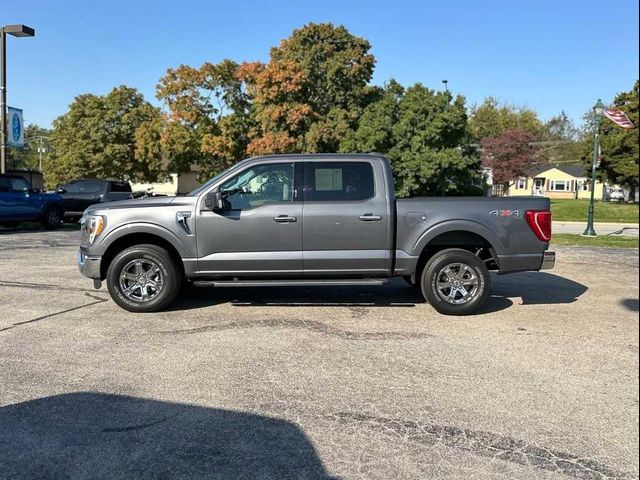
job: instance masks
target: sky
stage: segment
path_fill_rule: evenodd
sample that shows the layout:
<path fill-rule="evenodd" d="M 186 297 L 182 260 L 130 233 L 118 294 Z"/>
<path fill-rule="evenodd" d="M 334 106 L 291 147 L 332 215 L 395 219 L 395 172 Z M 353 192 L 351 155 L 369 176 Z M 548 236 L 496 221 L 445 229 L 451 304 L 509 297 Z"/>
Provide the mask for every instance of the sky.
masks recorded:
<path fill-rule="evenodd" d="M 7 55 L 8 105 L 24 109 L 24 122 L 49 127 L 54 119 L 65 112 L 75 96 L 84 93 L 104 94 L 117 85 L 135 86 L 155 105 L 155 86 L 167 68 L 185 64 L 199 67 L 204 61 L 217 62 L 225 58 L 241 61 L 268 60 L 269 48 L 308 22 L 343 24 L 351 33 L 369 39 L 376 62 L 372 83 L 380 85 L 393 77 L 405 86 L 419 81 L 430 88 L 441 89 L 445 78 L 452 93 L 465 95 L 468 105 L 479 103 L 488 95 L 513 104 L 535 109 L 544 120 L 564 110 L 577 124 L 599 97 L 609 103 L 618 92 L 631 90 L 639 70 L 638 0 L 592 1 L 557 0 L 505 1 L 444 0 L 434 1 L 323 0 L 241 1 L 82 0 L 0 0 L 1 24 L 23 23 L 36 29 L 36 38 L 8 38 Z"/>

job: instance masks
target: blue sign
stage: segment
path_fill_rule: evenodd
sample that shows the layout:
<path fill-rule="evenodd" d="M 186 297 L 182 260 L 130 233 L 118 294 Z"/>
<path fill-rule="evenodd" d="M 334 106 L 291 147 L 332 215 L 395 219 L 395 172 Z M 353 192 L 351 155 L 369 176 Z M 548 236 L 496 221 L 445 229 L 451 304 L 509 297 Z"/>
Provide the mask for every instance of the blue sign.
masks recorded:
<path fill-rule="evenodd" d="M 15 147 L 24 147 L 24 135 L 23 110 L 11 107 L 8 107 L 8 138 L 7 145 Z"/>

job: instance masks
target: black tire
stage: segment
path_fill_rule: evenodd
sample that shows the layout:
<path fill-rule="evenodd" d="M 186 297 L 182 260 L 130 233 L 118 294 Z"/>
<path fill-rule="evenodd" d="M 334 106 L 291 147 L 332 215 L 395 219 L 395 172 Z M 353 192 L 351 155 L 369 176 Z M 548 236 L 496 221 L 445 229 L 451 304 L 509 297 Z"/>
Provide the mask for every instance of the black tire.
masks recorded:
<path fill-rule="evenodd" d="M 462 249 L 446 249 L 435 254 L 426 264 L 421 277 L 421 288 L 423 296 L 437 312 L 448 315 L 468 315 L 473 313 L 485 303 L 490 293 L 490 274 L 484 262 L 474 254 Z M 444 270 L 448 267 L 454 281 L 447 282 L 453 286 L 448 289 L 438 289 L 438 286 L 447 285 L 443 281 L 452 280 Z M 459 276 L 463 268 L 456 265 L 463 265 L 469 267 Z M 461 292 L 461 286 L 466 295 Z M 449 296 L 454 292 L 453 298 Z M 464 303 L 452 303 L 458 301 Z M 446 296 L 443 292 L 448 292 Z"/>
<path fill-rule="evenodd" d="M 176 297 L 180 290 L 182 282 L 182 275 L 180 270 L 175 264 L 166 250 L 153 244 L 142 244 L 130 247 L 117 254 L 109 265 L 106 276 L 107 287 L 111 297 L 119 306 L 131 312 L 155 312 L 161 310 L 170 304 Z M 124 268 L 137 260 L 157 266 L 162 286 L 152 298 L 147 300 L 137 300 L 132 298 L 123 291 L 120 278 Z"/>
<path fill-rule="evenodd" d="M 44 228 L 48 230 L 53 230 L 57 229 L 60 225 L 63 217 L 63 212 L 61 208 L 57 206 L 49 206 L 42 215 L 41 222 Z"/>

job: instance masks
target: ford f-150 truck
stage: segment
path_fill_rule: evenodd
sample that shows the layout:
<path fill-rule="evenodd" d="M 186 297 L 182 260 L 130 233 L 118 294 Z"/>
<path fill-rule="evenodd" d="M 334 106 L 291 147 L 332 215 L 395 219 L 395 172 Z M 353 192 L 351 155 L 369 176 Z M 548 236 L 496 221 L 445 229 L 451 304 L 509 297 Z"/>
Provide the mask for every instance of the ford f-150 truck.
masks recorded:
<path fill-rule="evenodd" d="M 88 207 L 81 220 L 81 242 L 77 258 L 81 273 L 92 279 L 98 289 L 104 279 L 115 303 L 132 312 L 158 311 L 172 302 L 186 282 L 207 282 L 215 287 L 264 286 L 382 285 L 392 277 L 402 277 L 421 291 L 426 300 L 441 314 L 465 315 L 476 311 L 490 295 L 491 269 L 500 274 L 553 268 L 556 254 L 548 251 L 551 229 L 550 203 L 547 198 L 525 197 L 492 198 L 486 197 L 447 197 L 395 199 L 392 172 L 387 158 L 376 154 L 312 154 L 265 156 L 243 160 L 185 196 L 119 201 Z"/>

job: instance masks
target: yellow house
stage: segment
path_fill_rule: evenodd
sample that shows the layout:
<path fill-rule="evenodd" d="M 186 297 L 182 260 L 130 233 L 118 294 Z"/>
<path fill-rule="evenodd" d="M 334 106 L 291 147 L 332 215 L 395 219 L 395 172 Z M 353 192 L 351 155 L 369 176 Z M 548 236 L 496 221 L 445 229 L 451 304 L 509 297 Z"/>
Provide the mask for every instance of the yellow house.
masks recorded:
<path fill-rule="evenodd" d="M 522 195 L 531 195 L 562 199 L 588 199 L 591 191 L 591 183 L 583 166 L 558 165 L 554 166 L 546 165 L 537 167 L 527 172 L 527 176 L 517 179 L 514 184 L 509 187 L 509 196 Z M 596 179 L 595 188 L 595 198 L 601 201 L 604 197 L 604 184 Z"/>

